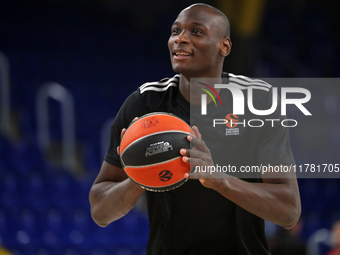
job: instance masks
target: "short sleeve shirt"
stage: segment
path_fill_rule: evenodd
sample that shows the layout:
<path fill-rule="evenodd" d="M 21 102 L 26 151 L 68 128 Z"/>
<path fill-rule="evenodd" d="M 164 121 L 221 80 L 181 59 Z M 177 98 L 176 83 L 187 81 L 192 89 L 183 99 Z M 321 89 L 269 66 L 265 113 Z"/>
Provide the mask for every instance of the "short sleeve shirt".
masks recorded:
<path fill-rule="evenodd" d="M 147 251 L 147 255 L 193 255 L 208 254 L 213 255 L 234 254 L 269 254 L 264 229 L 264 220 L 241 208 L 215 191 L 202 186 L 198 180 L 189 180 L 179 188 L 165 192 L 156 192 L 146 191 L 150 231 Z M 134 117 L 138 117 L 153 112 L 168 112 L 176 115 L 191 125 L 197 125 L 206 143 L 210 150 L 215 163 L 221 166 L 229 164 L 238 168 L 242 166 L 294 164 L 294 159 L 290 147 L 288 129 L 280 125 L 272 126 L 273 122 L 264 121 L 267 119 L 281 120 L 284 116 L 280 115 L 279 108 L 269 116 L 256 116 L 247 110 L 242 118 L 238 117 L 239 125 L 229 128 L 224 125 L 215 126 L 205 123 L 204 127 L 200 130 L 201 119 L 190 112 L 190 105 L 179 91 L 179 75 L 156 82 L 149 82 L 142 85 L 127 98 L 114 120 L 111 130 L 110 147 L 104 160 L 111 164 L 121 166 L 119 156 L 116 149 L 120 142 L 120 133 L 122 129 L 128 127 Z M 256 109 L 270 109 L 272 90 L 270 85 L 258 83 L 247 77 L 223 73 L 223 77 L 228 79 L 228 82 L 241 86 L 259 87 L 253 90 L 253 104 Z M 222 119 L 232 112 L 233 100 L 231 92 L 226 89 L 219 92 L 224 105 L 220 108 L 213 104 L 208 105 L 207 110 L 211 119 Z M 252 119 L 258 119 L 257 123 L 266 123 L 260 128 L 250 127 L 247 122 Z M 261 182 L 261 178 L 259 174 L 244 180 L 254 182 Z M 248 90 L 242 90 L 246 98 Z M 251 125 L 255 125 L 256 121 L 253 121 Z M 281 122 L 276 120 L 275 124 Z M 219 156 L 214 158 L 214 154 Z"/>

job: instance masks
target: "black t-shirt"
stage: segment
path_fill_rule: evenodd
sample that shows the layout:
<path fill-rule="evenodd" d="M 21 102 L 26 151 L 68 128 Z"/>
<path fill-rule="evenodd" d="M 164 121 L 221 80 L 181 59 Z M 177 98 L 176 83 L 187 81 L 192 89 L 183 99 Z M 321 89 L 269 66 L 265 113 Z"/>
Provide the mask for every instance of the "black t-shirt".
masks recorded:
<path fill-rule="evenodd" d="M 205 188 L 198 180 L 189 180 L 179 188 L 165 192 L 156 192 L 146 191 L 150 231 L 147 251 L 147 255 L 188 255 L 257 254 L 269 254 L 264 231 L 264 220 L 246 211 L 224 197 L 214 190 Z M 215 164 L 224 165 L 231 165 L 236 167 L 266 164 L 276 165 L 283 164 L 295 164 L 290 148 L 288 130 L 280 125 L 271 126 L 269 121 L 262 128 L 256 128 L 241 124 L 234 128 L 228 128 L 224 125 L 215 126 L 205 123 L 202 128 L 202 118 L 194 111 L 190 112 L 190 105 L 181 94 L 178 87 L 180 75 L 176 75 L 173 77 L 164 79 L 158 82 L 145 83 L 127 98 L 117 115 L 112 126 L 111 133 L 110 147 L 104 160 L 111 164 L 121 166 L 116 149 L 120 142 L 120 133 L 122 129 L 128 127 L 134 117 L 138 117 L 151 112 L 167 112 L 175 114 L 191 125 L 197 125 L 205 141 L 211 152 Z M 256 109 L 269 109 L 271 105 L 271 90 L 270 85 L 250 79 L 246 77 L 223 73 L 229 82 L 241 86 L 250 86 L 254 87 L 253 98 L 253 104 Z M 220 119 L 232 111 L 232 97 L 230 91 L 221 89 L 219 94 L 223 102 L 223 107 L 217 107 L 211 103 L 206 107 L 210 117 L 205 119 L 209 121 L 214 118 Z M 277 119 L 282 119 L 279 109 L 266 118 Z M 253 182 L 262 182 L 258 173 L 250 179 L 244 179 Z M 243 117 L 247 120 L 256 117 L 247 110 Z M 246 95 L 246 89 L 242 92 Z M 214 158 L 215 154 L 220 156 Z"/>

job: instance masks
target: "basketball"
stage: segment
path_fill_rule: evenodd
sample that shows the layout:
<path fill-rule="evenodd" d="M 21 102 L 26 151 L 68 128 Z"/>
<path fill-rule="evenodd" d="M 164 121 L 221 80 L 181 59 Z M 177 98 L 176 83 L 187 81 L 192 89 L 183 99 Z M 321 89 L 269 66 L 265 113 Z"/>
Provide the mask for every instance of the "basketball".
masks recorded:
<path fill-rule="evenodd" d="M 182 161 L 182 157 L 179 152 L 181 148 L 190 148 L 190 144 L 186 137 L 190 134 L 190 126 L 184 121 L 175 115 L 167 113 L 158 112 L 144 115 L 130 124 L 123 136 L 120 145 L 120 159 L 125 172 L 131 180 L 138 184 L 143 188 L 152 191 L 161 192 L 174 189 L 184 184 L 187 179 L 184 178 L 184 174 L 190 172 L 190 164 Z"/>

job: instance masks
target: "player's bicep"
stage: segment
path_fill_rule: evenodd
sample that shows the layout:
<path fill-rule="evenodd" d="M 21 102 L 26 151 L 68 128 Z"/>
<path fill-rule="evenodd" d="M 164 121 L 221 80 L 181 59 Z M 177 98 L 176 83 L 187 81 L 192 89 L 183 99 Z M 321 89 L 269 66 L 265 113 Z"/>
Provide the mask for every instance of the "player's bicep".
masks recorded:
<path fill-rule="evenodd" d="M 123 181 L 128 178 L 128 177 L 122 167 L 121 167 L 114 165 L 111 164 L 105 161 L 103 161 L 100 171 L 94 183 L 95 184 L 103 182 L 119 182 Z"/>

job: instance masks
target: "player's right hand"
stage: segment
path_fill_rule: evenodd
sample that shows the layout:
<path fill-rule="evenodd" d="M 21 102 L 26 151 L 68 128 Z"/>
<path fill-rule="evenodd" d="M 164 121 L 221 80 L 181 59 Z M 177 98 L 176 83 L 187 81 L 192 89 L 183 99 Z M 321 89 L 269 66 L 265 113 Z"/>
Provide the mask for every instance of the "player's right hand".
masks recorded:
<path fill-rule="evenodd" d="M 126 128 L 123 128 L 121 131 L 120 140 L 122 140 L 122 138 L 125 132 L 126 132 Z M 137 117 L 135 117 L 131 122 L 129 125 L 129 126 L 135 121 L 139 118 Z M 120 149 L 119 148 L 121 147 L 117 146 L 117 154 L 120 155 Z"/>

